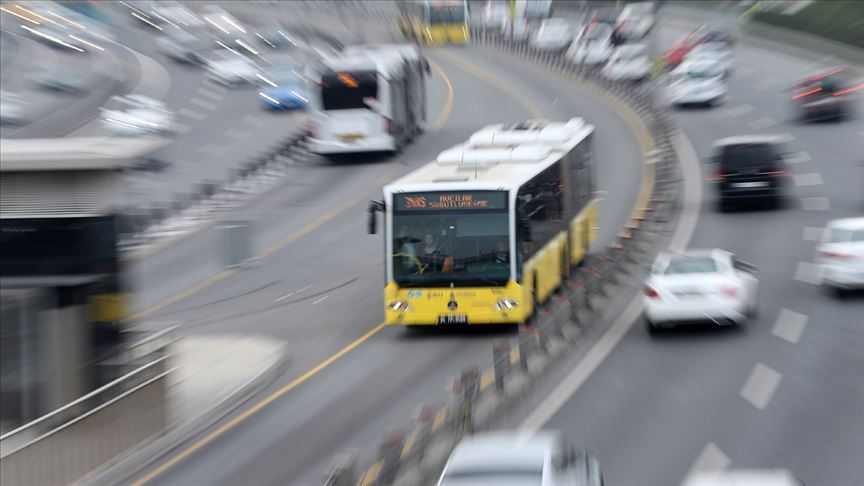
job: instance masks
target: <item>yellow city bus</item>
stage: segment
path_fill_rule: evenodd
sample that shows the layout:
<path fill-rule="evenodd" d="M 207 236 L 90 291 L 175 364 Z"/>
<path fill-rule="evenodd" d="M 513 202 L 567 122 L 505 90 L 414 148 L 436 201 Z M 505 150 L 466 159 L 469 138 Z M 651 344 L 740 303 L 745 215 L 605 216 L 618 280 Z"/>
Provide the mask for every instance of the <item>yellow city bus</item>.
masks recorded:
<path fill-rule="evenodd" d="M 399 27 L 402 33 L 406 38 L 429 45 L 457 44 L 462 45 L 469 43 L 470 38 L 468 23 L 468 8 L 466 0 L 400 0 L 399 5 Z"/>
<path fill-rule="evenodd" d="M 475 324 L 525 323 L 534 312 L 536 305 L 547 300 L 569 274 L 571 266 L 581 262 L 596 234 L 597 216 L 593 162 L 593 127 L 577 117 L 566 122 L 530 121 L 518 124 L 488 126 L 475 133 L 468 141 L 439 154 L 436 160 L 383 187 L 384 200 L 370 204 L 369 233 L 376 233 L 376 212 L 383 212 L 386 257 L 385 322 L 396 325 Z"/>

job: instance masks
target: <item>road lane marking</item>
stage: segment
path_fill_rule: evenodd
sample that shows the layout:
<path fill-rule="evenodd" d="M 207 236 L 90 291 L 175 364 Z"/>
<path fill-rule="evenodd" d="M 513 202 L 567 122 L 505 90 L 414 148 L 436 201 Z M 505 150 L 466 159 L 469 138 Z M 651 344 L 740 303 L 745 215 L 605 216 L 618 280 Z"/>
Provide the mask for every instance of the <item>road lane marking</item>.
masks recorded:
<path fill-rule="evenodd" d="M 728 116 L 734 117 L 743 115 L 748 113 L 754 110 L 754 107 L 748 104 L 743 104 L 727 111 Z"/>
<path fill-rule="evenodd" d="M 778 77 L 769 75 L 764 78 L 760 81 L 755 84 L 754 87 L 755 89 L 760 91 L 768 89 L 778 85 L 784 82 L 784 80 Z"/>
<path fill-rule="evenodd" d="M 755 365 L 743 387 L 738 394 L 759 410 L 764 410 L 772 399 L 777 389 L 782 378 L 782 374 L 766 365 L 760 362 Z"/>
<path fill-rule="evenodd" d="M 789 154 L 784 157 L 784 162 L 791 164 L 797 164 L 812 161 L 812 157 L 810 155 L 807 151 L 800 151 Z"/>
<path fill-rule="evenodd" d="M 775 125 L 778 123 L 772 118 L 767 116 L 762 118 L 748 122 L 747 124 L 751 129 L 756 130 L 761 130 Z"/>
<path fill-rule="evenodd" d="M 262 128 L 267 125 L 267 122 L 260 119 L 252 115 L 246 115 L 242 120 L 243 123 L 251 125 L 257 128 Z"/>
<path fill-rule="evenodd" d="M 311 304 L 316 305 L 321 302 L 322 302 L 328 298 L 330 296 L 326 295 L 316 300 Z"/>
<path fill-rule="evenodd" d="M 812 211 L 827 211 L 831 209 L 830 199 L 827 197 L 802 197 L 801 200 L 802 209 Z"/>
<path fill-rule="evenodd" d="M 681 484 L 688 484 L 695 476 L 699 475 L 703 477 L 707 476 L 709 477 L 705 484 L 711 484 L 720 479 L 720 475 L 726 470 L 732 462 L 726 454 L 713 442 L 709 442 L 698 455 L 682 481 Z"/>
<path fill-rule="evenodd" d="M 704 484 L 712 484 L 719 479 L 721 474 L 729 467 L 731 461 L 725 453 L 717 446 L 713 443 L 708 443 L 697 457 L 693 464 L 686 475 L 682 484 L 688 484 L 696 475 L 709 476 Z"/>
<path fill-rule="evenodd" d="M 197 151 L 208 154 L 213 155 L 220 154 L 226 151 L 227 149 L 226 147 L 212 144 L 205 144 L 197 149 Z"/>
<path fill-rule="evenodd" d="M 796 174 L 794 177 L 795 184 L 800 187 L 819 185 L 823 185 L 823 180 L 820 173 L 805 173 L 803 174 Z"/>
<path fill-rule="evenodd" d="M 803 232 L 803 239 L 806 241 L 820 242 L 823 240 L 825 233 L 825 228 L 821 227 L 804 227 Z"/>
<path fill-rule="evenodd" d="M 197 94 L 214 99 L 216 101 L 220 101 L 224 98 L 223 94 L 207 88 L 206 87 L 202 87 L 197 90 Z"/>
<path fill-rule="evenodd" d="M 293 380 L 275 392 L 197 441 L 139 479 L 133 482 L 132 486 L 141 486 L 151 481 L 169 469 L 185 459 L 223 434 L 267 406 L 271 403 L 303 383 L 379 332 L 385 327 L 386 323 L 382 322 L 362 336 L 322 362 Z"/>
<path fill-rule="evenodd" d="M 252 134 L 248 131 L 241 130 L 233 128 L 226 130 L 223 134 L 224 136 L 230 138 L 237 140 L 244 140 Z"/>
<path fill-rule="evenodd" d="M 798 262 L 794 278 L 798 281 L 811 284 L 817 285 L 821 283 L 820 268 L 818 264 L 807 262 Z"/>
<path fill-rule="evenodd" d="M 531 100 L 512 86 L 502 81 L 496 77 L 449 52 L 441 50 L 435 53 L 446 58 L 452 64 L 499 89 L 501 91 L 509 95 L 526 109 L 534 119 L 543 119 L 544 117 L 542 113 Z"/>
<path fill-rule="evenodd" d="M 238 271 L 237 269 L 229 269 L 218 273 L 210 277 L 204 281 L 194 286 L 190 287 L 179 293 L 155 305 L 144 310 L 129 316 L 128 320 L 136 320 L 163 309 L 192 295 L 232 275 Z"/>
<path fill-rule="evenodd" d="M 217 104 L 195 97 L 194 97 L 188 101 L 194 105 L 210 110 L 216 109 Z"/>
<path fill-rule="evenodd" d="M 791 343 L 795 344 L 799 342 L 802 336 L 808 320 L 808 316 L 785 308 L 782 308 L 772 330 L 772 334 Z"/>
<path fill-rule="evenodd" d="M 307 286 L 297 290 L 284 295 L 274 300 L 274 302 L 279 302 L 298 293 L 300 293 L 311 288 L 311 284 Z"/>
<path fill-rule="evenodd" d="M 187 108 L 183 108 L 178 111 L 178 115 L 187 117 L 199 121 L 204 119 L 208 116 L 201 113 Z"/>
<path fill-rule="evenodd" d="M 371 465 L 366 471 L 363 475 L 358 482 L 358 486 L 369 486 L 373 485 L 378 478 L 379 475 L 384 463 L 384 459 L 380 459 Z"/>
<path fill-rule="evenodd" d="M 431 67 L 441 76 L 444 81 L 448 91 L 446 100 L 444 105 L 432 128 L 433 133 L 441 130 L 448 119 L 453 107 L 455 95 L 451 81 L 442 67 L 433 61 L 429 61 Z"/>

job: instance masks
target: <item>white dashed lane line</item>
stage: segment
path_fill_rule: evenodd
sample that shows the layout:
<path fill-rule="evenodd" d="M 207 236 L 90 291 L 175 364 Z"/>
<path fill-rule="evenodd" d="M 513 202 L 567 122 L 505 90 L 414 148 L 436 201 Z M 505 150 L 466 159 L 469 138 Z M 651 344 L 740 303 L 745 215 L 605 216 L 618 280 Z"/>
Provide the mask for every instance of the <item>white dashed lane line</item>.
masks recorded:
<path fill-rule="evenodd" d="M 794 177 L 795 184 L 800 187 L 807 186 L 822 185 L 823 181 L 822 177 L 820 173 L 807 173 L 803 174 L 796 174 Z"/>
<path fill-rule="evenodd" d="M 820 242 L 823 240 L 825 229 L 821 227 L 803 227 L 803 239 L 806 241 Z"/>
<path fill-rule="evenodd" d="M 300 293 L 311 288 L 311 285 L 310 285 L 284 295 L 274 300 L 274 302 L 279 302 L 294 295 L 298 293 Z"/>
<path fill-rule="evenodd" d="M 199 98 L 195 97 L 190 100 L 190 103 L 205 109 L 212 110 L 216 108 L 217 104 L 203 100 Z"/>
<path fill-rule="evenodd" d="M 760 91 L 768 89 L 777 86 L 785 81 L 781 78 L 773 76 L 767 76 L 760 81 L 755 84 L 754 88 Z"/>
<path fill-rule="evenodd" d="M 798 343 L 802 336 L 808 321 L 808 316 L 788 309 L 783 308 L 780 312 L 772 330 L 772 334 L 793 344 Z"/>
<path fill-rule="evenodd" d="M 204 119 L 207 115 L 201 113 L 190 109 L 183 108 L 178 111 L 178 115 L 183 116 L 199 121 Z"/>
<path fill-rule="evenodd" d="M 232 128 L 225 131 L 223 135 L 226 137 L 231 138 L 237 140 L 244 140 L 252 134 L 250 132 L 233 128 Z"/>
<path fill-rule="evenodd" d="M 328 298 L 330 296 L 326 295 L 318 299 L 313 302 L 313 305 L 317 305 L 318 303 L 322 302 Z"/>
<path fill-rule="evenodd" d="M 827 211 L 831 209 L 830 201 L 828 197 L 801 197 L 801 203 L 802 209 L 812 211 Z"/>
<path fill-rule="evenodd" d="M 728 116 L 734 117 L 743 115 L 748 113 L 754 110 L 752 106 L 748 104 L 743 104 L 727 111 Z"/>
<path fill-rule="evenodd" d="M 715 473 L 718 477 L 731 464 L 731 460 L 718 446 L 713 443 L 708 443 L 703 449 L 689 470 L 682 484 L 690 484 L 690 480 L 697 474 L 704 476 L 705 475 L 713 476 Z M 709 479 L 705 484 L 713 484 L 715 480 Z"/>
<path fill-rule="evenodd" d="M 798 281 L 816 285 L 821 282 L 820 271 L 819 265 L 808 262 L 799 262 L 796 268 L 794 279 Z"/>
<path fill-rule="evenodd" d="M 751 129 L 756 130 L 761 130 L 775 125 L 778 123 L 772 118 L 767 116 L 753 121 L 748 122 L 747 124 Z"/>
<path fill-rule="evenodd" d="M 743 398 L 760 410 L 764 410 L 770 402 L 777 389 L 782 378 L 782 374 L 768 366 L 762 363 L 757 363 L 754 367 L 739 394 Z"/>
<path fill-rule="evenodd" d="M 223 146 L 215 145 L 211 144 L 207 144 L 198 148 L 198 151 L 204 153 L 208 154 L 213 155 L 219 154 L 225 152 L 227 149 Z"/>
<path fill-rule="evenodd" d="M 256 117 L 252 115 L 246 115 L 242 120 L 243 123 L 254 126 L 254 127 L 259 128 L 266 126 L 267 122 Z"/>
<path fill-rule="evenodd" d="M 789 154 L 784 157 L 784 162 L 791 164 L 797 164 L 811 161 L 813 159 L 808 152 L 804 151 L 800 151 Z"/>
<path fill-rule="evenodd" d="M 221 93 L 203 87 L 198 89 L 197 93 L 202 96 L 207 97 L 213 99 L 217 101 L 221 101 L 224 97 Z"/>

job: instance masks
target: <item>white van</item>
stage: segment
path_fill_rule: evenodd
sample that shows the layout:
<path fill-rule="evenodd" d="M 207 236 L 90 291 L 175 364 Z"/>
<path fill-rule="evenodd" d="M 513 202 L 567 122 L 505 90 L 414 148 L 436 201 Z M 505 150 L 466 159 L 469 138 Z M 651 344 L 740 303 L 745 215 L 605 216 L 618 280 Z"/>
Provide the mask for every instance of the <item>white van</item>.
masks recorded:
<path fill-rule="evenodd" d="M 311 76 L 318 86 L 311 102 L 312 111 L 307 122 L 308 147 L 311 152 L 325 156 L 343 154 L 371 152 L 397 152 L 421 132 L 425 123 L 425 77 L 428 72 L 428 65 L 413 46 L 367 46 L 351 48 L 337 57 L 323 60 L 325 69 Z"/>

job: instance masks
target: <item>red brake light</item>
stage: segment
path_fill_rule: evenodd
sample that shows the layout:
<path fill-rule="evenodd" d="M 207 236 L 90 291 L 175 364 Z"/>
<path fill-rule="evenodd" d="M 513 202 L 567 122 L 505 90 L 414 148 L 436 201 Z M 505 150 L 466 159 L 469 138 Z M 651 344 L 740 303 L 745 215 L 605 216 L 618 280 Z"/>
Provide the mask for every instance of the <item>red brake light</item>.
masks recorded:
<path fill-rule="evenodd" d="M 864 84 L 862 84 L 857 86 L 839 91 L 834 93 L 832 96 L 838 96 L 852 92 L 864 88 Z"/>
<path fill-rule="evenodd" d="M 316 138 L 317 134 L 317 132 L 314 127 L 310 122 L 309 124 L 307 124 L 305 129 L 307 137 L 312 138 Z"/>
<path fill-rule="evenodd" d="M 729 286 L 725 286 L 721 288 L 721 292 L 724 296 L 728 297 L 733 298 L 737 296 L 738 288 Z"/>
<path fill-rule="evenodd" d="M 841 67 L 833 70 L 827 73 L 809 78 L 812 80 L 818 80 L 841 72 L 845 69 Z"/>
<path fill-rule="evenodd" d="M 795 95 L 791 98 L 794 100 L 814 94 L 823 90 L 822 89 L 821 87 L 818 87 Z"/>
<path fill-rule="evenodd" d="M 721 169 L 717 169 L 712 175 L 711 177 L 711 181 L 716 182 L 720 182 L 724 181 L 726 177 L 726 173 Z"/>
<path fill-rule="evenodd" d="M 825 250 L 820 253 L 825 257 L 842 260 L 851 260 L 855 258 L 852 254 L 844 253 L 837 251 Z"/>
<path fill-rule="evenodd" d="M 659 297 L 659 295 L 657 291 L 651 287 L 646 285 L 644 289 L 644 294 L 648 297 L 654 299 L 660 298 Z"/>

